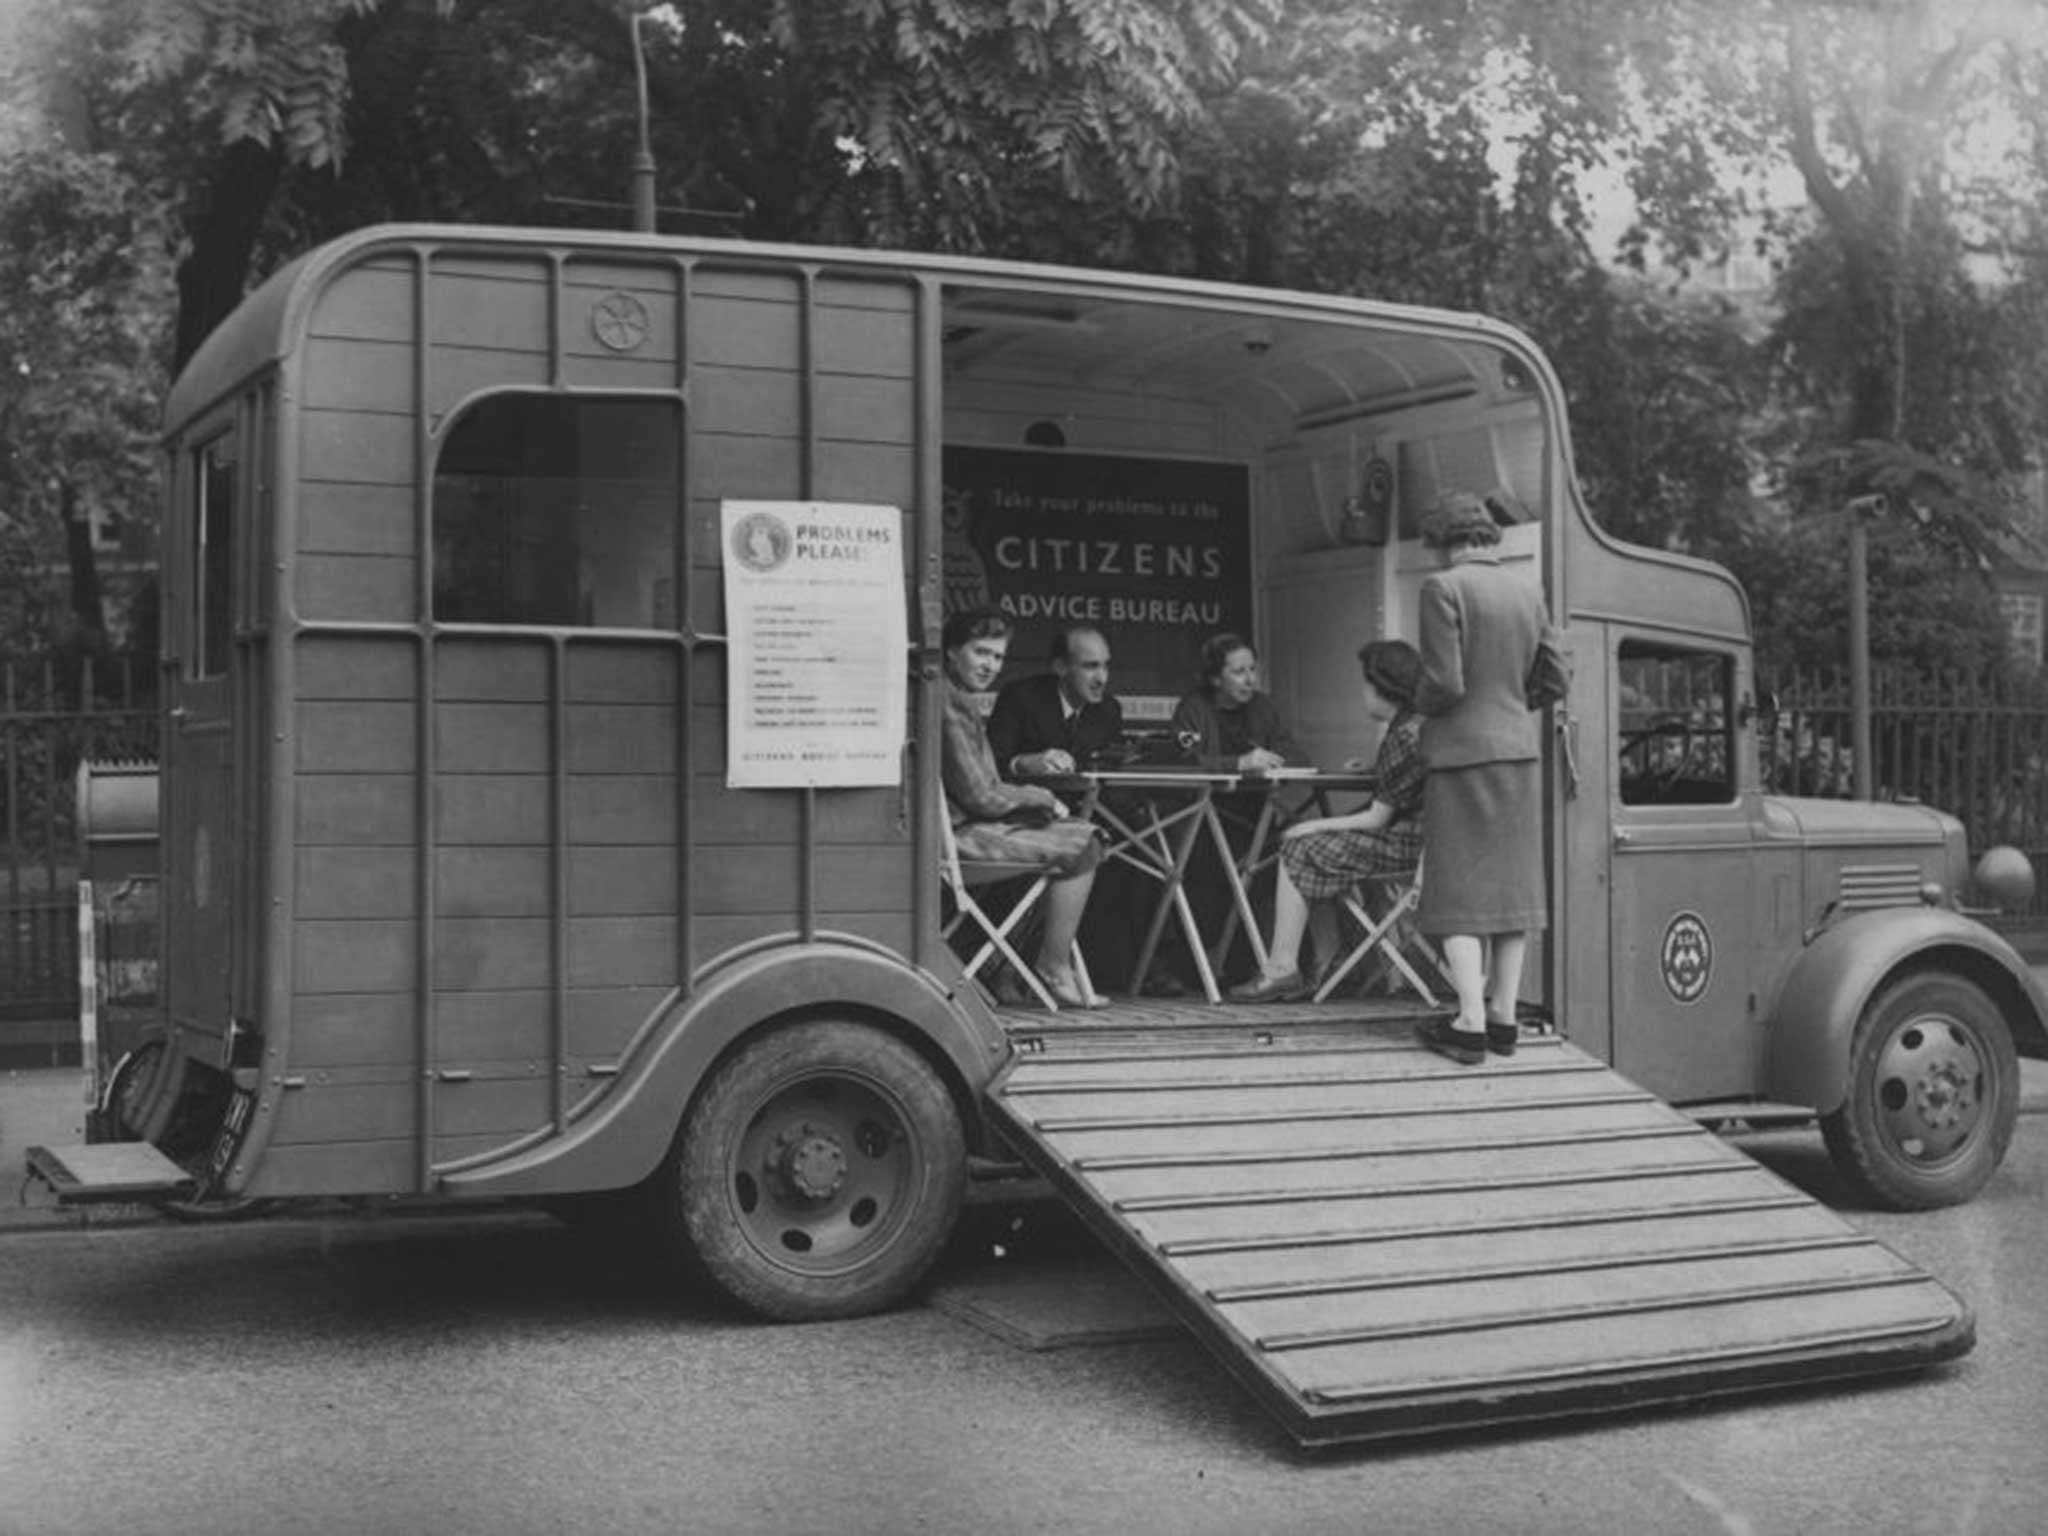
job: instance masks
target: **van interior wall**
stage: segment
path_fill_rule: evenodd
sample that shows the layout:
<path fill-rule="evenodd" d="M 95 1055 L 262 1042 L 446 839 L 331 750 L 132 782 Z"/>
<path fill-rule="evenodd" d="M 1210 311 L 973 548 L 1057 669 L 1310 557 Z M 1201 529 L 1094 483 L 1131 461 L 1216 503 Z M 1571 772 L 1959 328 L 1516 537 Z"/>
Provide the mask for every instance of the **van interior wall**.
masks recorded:
<path fill-rule="evenodd" d="M 1443 490 L 1507 491 L 1531 520 L 1505 529 L 1502 553 L 1536 575 L 1542 528 L 1544 433 L 1535 400 L 1462 399 L 1306 431 L 1262 402 L 1224 397 L 1210 400 L 1077 388 L 1072 380 L 948 378 L 945 394 L 944 441 L 952 446 L 1023 449 L 1056 428 L 1059 444 L 1038 451 L 1114 458 L 1235 462 L 1248 470 L 1253 633 L 1261 655 L 1262 683 L 1316 763 L 1330 767 L 1377 750 L 1377 732 L 1360 711 L 1356 652 L 1370 640 L 1416 637 L 1415 594 L 1437 561 L 1418 539 L 1421 517 Z M 1167 705 L 1146 695 L 1161 684 L 1118 675 L 1113 662 L 1112 683 L 1138 726 Z M 1173 688 L 1193 687 L 1205 627 L 1191 618 L 1175 647 L 1185 655 L 1186 673 Z M 1035 642 L 1014 647 L 1008 678 L 1046 665 Z M 1129 586 L 1142 598 L 1146 579 L 1132 573 Z"/>

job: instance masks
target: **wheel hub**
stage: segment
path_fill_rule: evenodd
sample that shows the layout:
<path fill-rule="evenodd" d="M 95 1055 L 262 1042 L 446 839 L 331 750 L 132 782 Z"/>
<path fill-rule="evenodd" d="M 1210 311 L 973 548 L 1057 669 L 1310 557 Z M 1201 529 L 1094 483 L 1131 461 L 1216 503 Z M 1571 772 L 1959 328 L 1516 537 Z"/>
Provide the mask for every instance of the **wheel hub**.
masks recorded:
<path fill-rule="evenodd" d="M 797 1198 L 815 1202 L 831 1199 L 843 1187 L 847 1173 L 847 1158 L 837 1139 L 807 1121 L 779 1135 L 776 1142 L 774 1166 L 785 1188 Z"/>
<path fill-rule="evenodd" d="M 1944 1062 L 1926 1072 L 1916 1086 L 1915 1095 L 1920 1119 L 1931 1129 L 1950 1129 L 1964 1122 L 1974 1110 L 1971 1080 L 1951 1062 Z"/>
<path fill-rule="evenodd" d="M 1891 1140 L 1903 1155 L 1924 1163 L 1949 1157 L 1976 1132 L 1984 1112 L 1979 1088 L 1982 1066 L 1972 1045 L 1947 1021 L 1919 1019 L 1898 1030 L 1888 1042 L 1879 1077 L 1880 1102 L 1889 1123 Z"/>

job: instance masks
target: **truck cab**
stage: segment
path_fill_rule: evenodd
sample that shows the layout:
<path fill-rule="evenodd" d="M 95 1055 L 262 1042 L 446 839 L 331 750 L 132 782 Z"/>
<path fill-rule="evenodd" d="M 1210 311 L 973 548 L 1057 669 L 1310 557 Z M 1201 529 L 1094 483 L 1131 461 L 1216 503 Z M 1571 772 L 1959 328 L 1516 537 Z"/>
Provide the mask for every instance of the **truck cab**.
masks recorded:
<path fill-rule="evenodd" d="M 1962 825 L 1930 806 L 1818 800 L 1771 793 L 1760 783 L 1758 733 L 1772 722 L 1757 697 L 1743 597 L 1723 572 L 1675 557 L 1628 551 L 1629 570 L 1608 568 L 1609 591 L 1631 593 L 1629 602 L 1574 604 L 1571 630 L 1576 669 L 1565 747 L 1566 906 L 1576 915 L 1564 960 L 1575 1034 L 1620 1070 L 1674 1103 L 1756 1116 L 1774 1103 L 1815 1109 L 1841 1170 L 1866 1198 L 1892 1206 L 1925 1206 L 1969 1198 L 1996 1166 L 2011 1131 L 2017 1087 L 2013 1040 L 2040 1052 L 2038 993 L 2029 969 L 1964 911 L 1974 892 Z M 1577 566 L 1592 575 L 1610 558 L 1597 529 L 1586 529 Z"/>

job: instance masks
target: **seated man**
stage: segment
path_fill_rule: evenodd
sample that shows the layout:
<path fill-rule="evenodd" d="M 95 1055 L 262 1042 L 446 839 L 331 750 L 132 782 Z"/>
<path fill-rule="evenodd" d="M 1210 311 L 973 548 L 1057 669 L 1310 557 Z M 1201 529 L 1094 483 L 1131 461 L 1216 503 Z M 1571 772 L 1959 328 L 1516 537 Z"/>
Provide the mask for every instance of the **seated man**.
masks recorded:
<path fill-rule="evenodd" d="M 1050 672 L 1014 680 L 1000 689 L 987 723 L 990 746 L 1005 777 L 1020 780 L 1068 774 L 1094 765 L 1097 755 L 1120 741 L 1123 728 L 1122 704 L 1107 689 L 1110 660 L 1109 642 L 1097 629 L 1078 625 L 1061 631 L 1053 643 Z"/>
<path fill-rule="evenodd" d="M 987 723 L 989 742 L 1005 778 L 1023 782 L 1103 766 L 1102 759 L 1122 743 L 1123 707 L 1108 688 L 1111 654 L 1107 638 L 1096 628 L 1080 625 L 1062 630 L 1054 640 L 1048 672 L 1014 680 L 1000 690 Z M 1103 876 L 1109 887 L 1092 906 L 1082 931 L 1083 947 L 1096 974 L 1122 984 L 1135 964 L 1138 947 L 1159 897 L 1158 885 L 1128 866 L 1116 861 Z M 1186 989 L 1164 955 L 1154 965 L 1148 991 L 1155 996 L 1180 996 Z M 1170 929 L 1163 948 L 1176 947 Z"/>

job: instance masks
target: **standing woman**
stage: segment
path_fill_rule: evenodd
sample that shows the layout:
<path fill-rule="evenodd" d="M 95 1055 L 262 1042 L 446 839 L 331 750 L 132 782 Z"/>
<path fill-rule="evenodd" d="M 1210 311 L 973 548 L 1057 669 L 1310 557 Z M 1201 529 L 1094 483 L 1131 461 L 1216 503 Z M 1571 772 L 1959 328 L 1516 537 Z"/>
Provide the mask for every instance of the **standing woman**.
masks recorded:
<path fill-rule="evenodd" d="M 1422 532 L 1446 568 L 1424 580 L 1419 596 L 1421 749 L 1425 765 L 1424 874 L 1416 927 L 1441 941 L 1459 1003 L 1455 1021 L 1433 1019 L 1416 1026 L 1422 1043 L 1464 1065 L 1477 1065 L 1488 1053 L 1512 1054 L 1517 1039 L 1516 1006 L 1529 934 L 1547 926 L 1538 710 L 1564 697 L 1569 669 L 1537 586 L 1503 566 L 1496 552 L 1501 532 L 1485 502 L 1468 492 L 1451 492 L 1439 499 Z"/>

